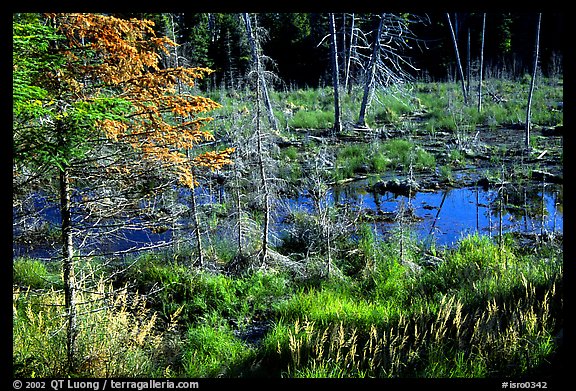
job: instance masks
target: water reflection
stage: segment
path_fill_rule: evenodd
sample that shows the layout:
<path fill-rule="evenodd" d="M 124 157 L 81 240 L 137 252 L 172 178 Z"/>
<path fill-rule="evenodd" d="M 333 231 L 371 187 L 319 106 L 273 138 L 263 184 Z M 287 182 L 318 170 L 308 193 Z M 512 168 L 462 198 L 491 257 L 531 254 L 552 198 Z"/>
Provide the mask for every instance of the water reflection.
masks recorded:
<path fill-rule="evenodd" d="M 437 245 L 451 246 L 464 236 L 477 232 L 482 234 L 494 236 L 501 232 L 544 233 L 561 233 L 563 229 L 563 186 L 556 184 L 536 185 L 529 187 L 517 187 L 510 185 L 485 189 L 481 187 L 469 187 L 428 192 L 417 192 L 412 197 L 368 191 L 373 187 L 362 181 L 329 189 L 323 202 L 324 207 L 338 205 L 361 216 L 369 216 L 376 233 L 385 236 L 397 225 L 398 211 L 409 210 L 409 218 L 402 221 L 423 240 L 434 240 Z M 82 230 L 82 235 L 78 235 L 84 254 L 96 251 L 103 253 L 121 252 L 129 249 L 168 245 L 176 238 L 182 241 L 190 240 L 193 230 L 191 223 L 190 190 L 178 190 L 172 198 L 154 198 L 138 205 L 142 213 L 138 218 L 94 223 L 80 220 L 81 213 L 75 216 L 77 228 Z M 15 238 L 13 248 L 14 256 L 56 257 L 60 250 L 59 228 L 60 218 L 56 202 L 43 194 L 30 198 L 27 208 L 21 207 L 19 212 L 14 208 L 13 234 Z M 276 204 L 275 220 L 272 224 L 274 243 L 280 244 L 283 235 L 290 231 L 290 219 L 285 218 L 293 211 L 300 210 L 313 213 L 315 206 L 307 194 L 303 193 L 298 196 Z M 206 189 L 198 188 L 194 190 L 200 208 L 217 206 L 226 198 L 222 189 Z M 218 229 L 213 229 L 205 235 L 231 234 Z M 21 242 L 16 239 L 26 230 L 26 241 Z"/>
<path fill-rule="evenodd" d="M 343 187 L 333 189 L 327 195 L 329 203 L 354 206 L 359 213 L 389 217 L 377 219 L 372 223 L 376 232 L 385 235 L 397 222 L 392 219 L 402 207 L 411 212 L 411 218 L 403 222 L 411 227 L 420 239 L 427 240 L 433 239 L 437 244 L 450 246 L 456 243 L 462 237 L 476 232 L 492 236 L 501 232 L 542 233 L 559 233 L 563 232 L 562 186 L 547 184 L 543 190 L 540 186 L 524 187 L 503 186 L 499 188 L 483 189 L 479 187 L 468 187 L 429 192 L 417 192 L 412 197 L 397 195 L 390 193 L 380 194 L 365 190 L 371 188 L 364 183 L 360 182 Z M 309 201 L 303 195 L 291 201 L 291 208 L 299 207 L 311 210 Z"/>

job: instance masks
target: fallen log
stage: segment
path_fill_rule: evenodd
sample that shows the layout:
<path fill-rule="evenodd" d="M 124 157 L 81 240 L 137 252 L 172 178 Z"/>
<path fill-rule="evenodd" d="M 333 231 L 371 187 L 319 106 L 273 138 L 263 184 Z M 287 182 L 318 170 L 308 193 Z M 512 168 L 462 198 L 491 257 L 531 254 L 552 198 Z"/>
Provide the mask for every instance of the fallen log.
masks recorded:
<path fill-rule="evenodd" d="M 539 170 L 533 170 L 531 174 L 531 178 L 534 180 L 539 181 L 543 181 L 547 183 L 562 184 L 563 184 L 563 177 L 560 175 L 553 174 L 545 171 Z"/>

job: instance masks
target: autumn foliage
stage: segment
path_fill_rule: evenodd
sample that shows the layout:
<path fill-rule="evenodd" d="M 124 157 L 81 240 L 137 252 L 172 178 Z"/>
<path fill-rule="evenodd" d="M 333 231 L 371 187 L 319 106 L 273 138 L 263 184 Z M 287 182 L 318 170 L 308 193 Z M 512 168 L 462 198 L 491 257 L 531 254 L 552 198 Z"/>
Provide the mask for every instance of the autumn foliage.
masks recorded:
<path fill-rule="evenodd" d="M 146 159 L 161 163 L 166 169 L 176 174 L 182 184 L 191 187 L 195 186 L 194 167 L 203 166 L 214 170 L 231 163 L 230 156 L 234 148 L 217 151 L 206 152 L 189 159 L 188 152 L 200 143 L 214 140 L 214 136 L 204 128 L 213 118 L 204 114 L 221 106 L 210 99 L 189 93 L 197 80 L 213 72 L 207 68 L 161 68 L 159 55 L 168 53 L 176 44 L 166 37 L 157 37 L 151 21 L 134 19 L 126 20 L 106 15 L 73 13 L 75 14 L 51 14 L 47 15 L 57 29 L 65 38 L 58 48 L 66 57 L 68 66 L 57 77 L 78 95 L 89 93 L 84 99 L 88 101 L 104 95 L 116 98 L 118 105 L 124 105 L 123 115 L 100 119 L 98 123 L 105 136 L 113 141 L 128 143 Z"/>

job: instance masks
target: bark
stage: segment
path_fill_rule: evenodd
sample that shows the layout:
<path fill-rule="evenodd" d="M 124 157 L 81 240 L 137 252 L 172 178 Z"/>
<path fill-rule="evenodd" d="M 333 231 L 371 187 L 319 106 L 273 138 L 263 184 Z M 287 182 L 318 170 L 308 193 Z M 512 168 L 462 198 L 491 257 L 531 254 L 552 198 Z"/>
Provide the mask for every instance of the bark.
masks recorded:
<path fill-rule="evenodd" d="M 62 253 L 63 259 L 62 263 L 65 301 L 65 306 L 67 321 L 67 355 L 69 374 L 75 371 L 77 359 L 77 337 L 78 333 L 77 314 L 76 291 L 76 286 L 73 255 L 74 251 L 72 232 L 70 185 L 69 168 L 64 166 L 60 171 L 59 177 L 60 197 L 60 209 L 62 221 L 61 225 L 62 243 Z"/>
<path fill-rule="evenodd" d="M 542 14 L 539 12 L 537 21 L 536 38 L 535 44 L 534 57 L 533 69 L 530 87 L 528 98 L 528 102 L 527 106 L 525 128 L 525 145 L 526 151 L 530 149 L 531 108 L 532 98 L 536 76 L 538 66 L 539 48 L 540 33 L 541 19 Z"/>
<path fill-rule="evenodd" d="M 365 116 L 370 96 L 374 85 L 376 66 L 377 57 L 380 49 L 380 37 L 382 32 L 384 17 L 384 15 L 380 15 L 380 21 L 378 25 L 377 33 L 374 40 L 372 53 L 369 62 L 366 73 L 363 96 L 358 120 L 357 125 L 361 127 L 367 127 Z"/>
<path fill-rule="evenodd" d="M 465 80 L 459 52 L 456 38 L 453 27 L 451 21 L 449 13 L 446 13 L 446 15 L 450 31 L 455 52 L 457 65 L 459 74 L 460 75 L 462 91 L 465 105 L 467 103 L 467 96 L 465 84 Z"/>
<path fill-rule="evenodd" d="M 338 58 L 336 38 L 336 32 L 335 27 L 334 14 L 330 12 L 329 16 L 330 32 L 331 38 L 330 42 L 331 54 L 332 76 L 334 93 L 334 123 L 333 132 L 336 134 L 340 133 L 342 129 L 341 122 L 340 104 L 339 97 L 339 77 Z"/>

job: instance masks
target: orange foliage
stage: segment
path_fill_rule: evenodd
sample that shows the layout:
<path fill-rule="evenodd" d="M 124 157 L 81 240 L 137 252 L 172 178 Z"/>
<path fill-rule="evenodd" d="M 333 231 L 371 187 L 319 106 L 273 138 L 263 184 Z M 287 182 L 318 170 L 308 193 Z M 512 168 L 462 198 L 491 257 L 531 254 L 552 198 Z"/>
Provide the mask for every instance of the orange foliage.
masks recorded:
<path fill-rule="evenodd" d="M 186 93 L 177 93 L 177 90 L 188 90 L 195 85 L 195 81 L 213 72 L 207 68 L 161 68 L 159 62 L 159 52 L 170 53 L 168 48 L 177 45 L 166 37 L 155 37 L 153 21 L 133 19 L 127 20 L 105 15 L 73 13 L 69 14 L 47 14 L 66 38 L 66 47 L 62 49 L 69 59 L 68 75 L 62 77 L 71 80 L 89 80 L 92 89 L 121 98 L 131 103 L 132 111 L 124 120 L 101 120 L 100 127 L 107 138 L 128 143 L 143 154 L 143 158 L 155 160 L 176 173 L 182 184 L 192 187 L 195 183 L 193 172 L 194 167 L 207 167 L 215 170 L 232 163 L 230 156 L 235 149 L 230 148 L 217 152 L 207 152 L 188 160 L 186 151 L 203 142 L 214 140 L 213 135 L 202 128 L 214 118 L 198 116 L 219 107 L 219 104 L 207 98 Z M 79 90 L 86 85 L 69 83 Z"/>

